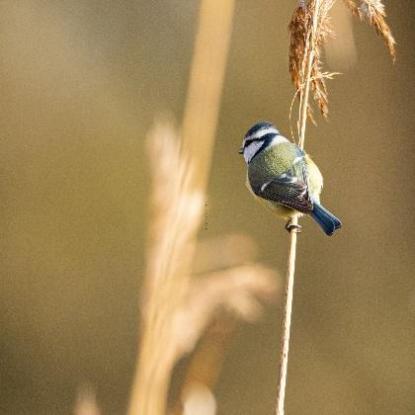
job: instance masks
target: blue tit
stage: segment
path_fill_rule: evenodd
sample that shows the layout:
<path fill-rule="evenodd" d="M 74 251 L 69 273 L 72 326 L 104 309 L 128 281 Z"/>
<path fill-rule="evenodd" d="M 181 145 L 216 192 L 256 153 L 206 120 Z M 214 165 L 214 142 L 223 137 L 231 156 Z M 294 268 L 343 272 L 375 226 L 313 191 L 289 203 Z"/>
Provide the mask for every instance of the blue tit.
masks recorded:
<path fill-rule="evenodd" d="M 247 131 L 239 154 L 243 154 L 247 167 L 247 186 L 254 196 L 271 208 L 277 215 L 287 220 L 286 228 L 290 231 L 293 226 L 291 222 L 293 218 L 307 214 L 312 217 L 327 235 L 331 235 L 342 226 L 340 220 L 322 206 L 320 202 L 320 195 L 323 185 L 323 177 L 317 166 L 305 152 L 296 145 L 280 134 L 276 127 L 268 122 L 258 122 Z"/>

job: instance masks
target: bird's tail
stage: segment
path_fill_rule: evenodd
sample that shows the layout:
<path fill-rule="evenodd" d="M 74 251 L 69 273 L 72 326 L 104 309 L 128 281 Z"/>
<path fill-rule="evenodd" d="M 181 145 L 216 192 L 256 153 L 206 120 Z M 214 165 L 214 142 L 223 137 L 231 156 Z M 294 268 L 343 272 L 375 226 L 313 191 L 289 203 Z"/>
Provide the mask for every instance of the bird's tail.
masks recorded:
<path fill-rule="evenodd" d="M 322 206 L 317 203 L 314 203 L 313 210 L 311 214 L 312 218 L 317 222 L 325 233 L 329 236 L 333 235 L 333 234 L 337 229 L 341 228 L 342 224 L 340 220 L 330 212 Z"/>

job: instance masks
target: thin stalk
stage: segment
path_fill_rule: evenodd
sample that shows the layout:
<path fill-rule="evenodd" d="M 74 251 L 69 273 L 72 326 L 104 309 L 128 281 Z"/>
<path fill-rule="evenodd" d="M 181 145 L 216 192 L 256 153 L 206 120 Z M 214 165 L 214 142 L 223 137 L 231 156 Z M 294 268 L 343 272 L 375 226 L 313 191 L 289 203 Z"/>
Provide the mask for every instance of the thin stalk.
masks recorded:
<path fill-rule="evenodd" d="M 301 110 L 300 127 L 299 143 L 298 144 L 301 149 L 304 149 L 306 128 L 307 120 L 307 116 L 309 104 L 308 105 L 309 100 L 311 81 L 312 66 L 314 58 L 314 51 L 311 45 L 311 49 L 308 55 L 307 64 L 307 73 L 305 81 L 304 94 L 302 106 Z M 317 0 L 316 5 L 319 1 Z"/>
<path fill-rule="evenodd" d="M 290 233 L 291 239 L 288 264 L 287 277 L 285 296 L 285 302 L 283 322 L 283 328 L 281 344 L 280 364 L 280 368 L 278 388 L 276 414 L 279 415 L 284 415 L 284 410 L 285 396 L 287 377 L 288 360 L 291 324 L 292 318 L 292 309 L 293 299 L 294 281 L 296 261 L 297 233 L 299 232 L 293 227 Z M 298 225 L 298 220 L 296 217 L 292 222 L 293 225 Z"/>
<path fill-rule="evenodd" d="M 308 115 L 309 98 L 310 92 L 311 83 L 312 67 L 315 56 L 315 41 L 318 25 L 318 17 L 321 0 L 316 0 L 314 4 L 313 17 L 312 28 L 311 35 L 307 44 L 307 53 L 304 55 L 304 59 L 306 59 L 307 65 L 307 70 L 305 78 L 303 83 L 304 85 L 304 92 L 300 92 L 301 111 L 299 123 L 300 122 L 299 147 L 304 150 L 306 128 Z"/>
<path fill-rule="evenodd" d="M 283 322 L 281 346 L 280 361 L 280 369 L 277 396 L 276 415 L 284 415 L 284 411 L 287 377 L 292 314 L 295 273 L 297 246 L 298 219 L 296 216 L 291 222 L 292 225 L 290 233 L 291 240 L 290 245 L 285 295 L 285 302 L 283 314 Z M 306 61 L 306 73 L 302 83 L 304 89 L 300 91 L 300 118 L 298 124 L 300 126 L 299 137 L 299 147 L 304 150 L 305 137 L 308 114 L 308 110 L 311 82 L 312 65 L 315 55 L 314 51 L 316 34 L 318 26 L 318 16 L 321 0 L 315 0 L 313 14 L 312 30 L 306 46 L 306 51 L 304 58 Z"/>

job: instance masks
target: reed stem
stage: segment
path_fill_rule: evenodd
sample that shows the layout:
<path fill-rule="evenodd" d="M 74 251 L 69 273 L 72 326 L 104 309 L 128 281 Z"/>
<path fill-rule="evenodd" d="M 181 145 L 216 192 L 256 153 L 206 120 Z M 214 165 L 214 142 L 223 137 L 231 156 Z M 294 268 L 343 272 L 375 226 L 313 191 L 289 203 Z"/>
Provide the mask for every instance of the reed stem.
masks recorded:
<path fill-rule="evenodd" d="M 290 339 L 292 315 L 294 287 L 296 260 L 297 249 L 298 219 L 296 216 L 291 222 L 292 225 L 290 233 L 291 238 L 288 263 L 283 320 L 280 360 L 280 369 L 277 396 L 276 415 L 284 415 L 284 411 L 288 368 L 288 362 Z M 316 34 L 318 26 L 318 13 L 320 6 L 321 0 L 315 0 L 313 12 L 312 30 L 306 44 L 306 48 L 304 56 L 305 61 L 303 67 L 306 67 L 306 73 L 302 81 L 303 88 L 300 92 L 300 118 L 298 124 L 300 126 L 299 135 L 299 147 L 304 150 L 305 136 L 307 123 L 312 69 L 313 62 L 315 55 L 314 51 Z"/>
<path fill-rule="evenodd" d="M 291 239 L 288 264 L 287 277 L 285 296 L 285 302 L 283 322 L 283 328 L 281 344 L 280 365 L 280 369 L 278 386 L 276 414 L 279 415 L 284 415 L 284 411 L 285 395 L 287 379 L 288 357 L 289 351 L 290 333 L 292 317 L 293 292 L 294 288 L 294 283 L 296 260 L 297 236 L 298 231 L 294 228 L 290 233 Z M 292 222 L 293 225 L 298 225 L 298 220 L 296 217 Z"/>

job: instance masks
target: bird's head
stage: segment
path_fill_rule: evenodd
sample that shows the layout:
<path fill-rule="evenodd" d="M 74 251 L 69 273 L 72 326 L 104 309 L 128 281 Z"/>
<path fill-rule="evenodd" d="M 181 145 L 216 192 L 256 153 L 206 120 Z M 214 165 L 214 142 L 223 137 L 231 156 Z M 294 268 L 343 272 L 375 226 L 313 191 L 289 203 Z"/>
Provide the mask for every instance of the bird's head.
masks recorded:
<path fill-rule="evenodd" d="M 259 153 L 275 143 L 288 140 L 281 136 L 279 132 L 275 126 L 271 123 L 266 121 L 260 121 L 251 127 L 245 135 L 243 141 L 242 146 L 239 151 L 240 155 L 242 153 L 247 164 Z"/>

